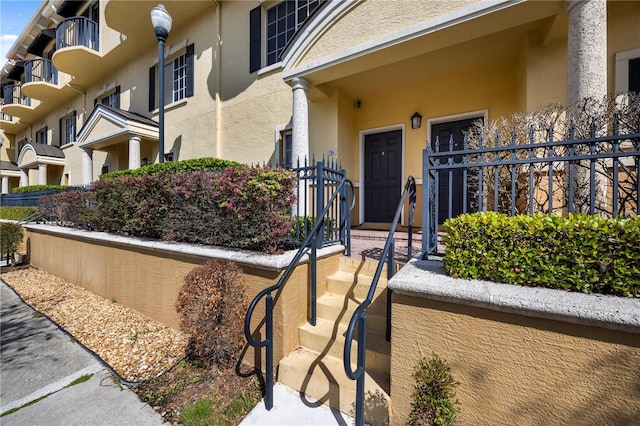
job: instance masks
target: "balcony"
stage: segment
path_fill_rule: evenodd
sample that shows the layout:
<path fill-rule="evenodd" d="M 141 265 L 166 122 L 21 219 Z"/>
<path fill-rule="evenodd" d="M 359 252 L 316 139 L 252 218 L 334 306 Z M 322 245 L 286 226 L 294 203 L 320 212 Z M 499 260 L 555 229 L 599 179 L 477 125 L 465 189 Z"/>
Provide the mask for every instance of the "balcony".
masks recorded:
<path fill-rule="evenodd" d="M 45 100 L 53 98 L 59 93 L 60 89 L 58 85 L 58 72 L 51 61 L 43 59 L 26 60 L 24 65 L 25 73 L 25 81 L 22 87 L 23 94 L 28 97 L 41 100 Z"/>
<path fill-rule="evenodd" d="M 3 98 L 4 96 L 4 105 L 2 109 L 3 114 L 12 116 L 31 123 L 35 117 L 35 107 L 32 106 L 31 98 L 25 96 L 22 92 L 22 88 L 20 84 L 12 84 L 4 87 Z"/>
<path fill-rule="evenodd" d="M 91 82 L 91 77 L 96 71 L 100 70 L 102 57 L 99 53 L 99 24 L 85 17 L 71 17 L 60 22 L 56 28 L 56 51 L 53 56 L 52 60 L 57 70 L 74 76 L 76 79 L 75 83 L 79 85 L 85 85 Z"/>
<path fill-rule="evenodd" d="M 0 130 L 2 130 L 9 134 L 16 134 L 21 127 L 15 119 L 10 115 L 5 112 L 5 107 L 4 102 L 0 104 Z"/>

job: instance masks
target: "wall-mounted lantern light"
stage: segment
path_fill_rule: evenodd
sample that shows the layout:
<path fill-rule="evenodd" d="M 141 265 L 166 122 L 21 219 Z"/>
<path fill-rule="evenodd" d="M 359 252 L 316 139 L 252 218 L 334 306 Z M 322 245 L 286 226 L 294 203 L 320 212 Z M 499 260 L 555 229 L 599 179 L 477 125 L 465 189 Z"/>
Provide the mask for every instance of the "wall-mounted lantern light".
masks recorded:
<path fill-rule="evenodd" d="M 411 125 L 412 129 L 416 129 L 421 127 L 421 125 L 422 115 L 417 112 L 415 112 L 411 117 Z"/>
<path fill-rule="evenodd" d="M 159 48 L 158 71 L 158 82 L 159 134 L 159 141 L 158 145 L 159 151 L 159 162 L 164 163 L 164 44 L 170 32 L 172 24 L 172 18 L 161 3 L 156 7 L 151 10 L 151 21 L 154 28 L 154 32 L 157 38 Z"/>

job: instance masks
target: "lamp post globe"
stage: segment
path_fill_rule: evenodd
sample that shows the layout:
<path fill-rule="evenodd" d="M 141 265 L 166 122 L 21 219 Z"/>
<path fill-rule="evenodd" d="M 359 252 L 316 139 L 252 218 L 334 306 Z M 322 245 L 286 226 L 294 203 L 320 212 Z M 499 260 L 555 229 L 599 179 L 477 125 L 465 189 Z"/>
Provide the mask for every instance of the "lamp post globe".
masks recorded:
<path fill-rule="evenodd" d="M 164 73 L 164 44 L 170 32 L 172 24 L 172 18 L 162 4 L 159 4 L 151 10 L 151 21 L 158 43 L 158 104 L 159 116 L 158 155 L 160 164 L 164 162 Z"/>

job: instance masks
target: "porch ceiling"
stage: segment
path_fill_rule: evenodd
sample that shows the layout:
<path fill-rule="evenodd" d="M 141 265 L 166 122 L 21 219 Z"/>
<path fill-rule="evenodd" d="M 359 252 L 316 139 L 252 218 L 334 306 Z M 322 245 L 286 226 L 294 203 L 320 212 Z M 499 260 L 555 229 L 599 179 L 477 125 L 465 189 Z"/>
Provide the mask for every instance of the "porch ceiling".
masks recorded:
<path fill-rule="evenodd" d="M 543 20 L 489 35 L 476 39 L 383 65 L 375 66 L 377 54 L 384 55 L 385 50 L 375 53 L 369 59 L 372 63 L 371 68 L 347 76 L 331 79 L 332 69 L 328 69 L 307 77 L 313 84 L 316 80 L 320 90 L 329 92 L 334 88 L 338 87 L 351 97 L 365 101 L 369 99 L 378 99 L 386 95 L 410 90 L 435 81 L 447 80 L 453 72 L 462 69 L 469 70 L 469 78 L 473 78 L 473 70 L 492 69 L 506 64 L 515 66 L 527 41 L 529 32 L 549 26 L 551 18 Z M 340 70 L 332 70 L 338 74 Z"/>
<path fill-rule="evenodd" d="M 566 34 L 557 28 L 567 25 L 559 17 L 564 16 L 561 1 L 533 2 L 527 1 L 465 21 L 446 26 L 429 27 L 425 22 L 425 28 L 418 30 L 413 35 L 401 34 L 372 41 L 368 46 L 355 46 L 352 51 L 333 55 L 298 67 L 292 63 L 285 64 L 284 77 L 288 80 L 297 76 L 303 77 L 320 89 L 340 86 L 359 98 L 365 94 L 372 97 L 399 90 L 405 90 L 426 79 L 432 79 L 447 74 L 453 66 L 493 66 L 497 63 L 514 60 L 523 48 L 527 35 L 531 31 L 539 31 L 543 38 L 555 37 L 557 33 Z"/>

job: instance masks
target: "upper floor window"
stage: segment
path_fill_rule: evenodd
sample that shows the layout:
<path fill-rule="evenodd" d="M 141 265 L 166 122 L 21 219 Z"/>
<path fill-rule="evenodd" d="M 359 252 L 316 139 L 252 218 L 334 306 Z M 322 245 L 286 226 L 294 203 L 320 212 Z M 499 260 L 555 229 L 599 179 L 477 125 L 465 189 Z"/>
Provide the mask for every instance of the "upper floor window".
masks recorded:
<path fill-rule="evenodd" d="M 280 156 L 281 154 L 281 160 L 280 165 L 285 169 L 290 169 L 293 167 L 292 148 L 292 133 L 289 129 L 289 131 L 282 133 L 282 144 L 281 151 Z"/>
<path fill-rule="evenodd" d="M 35 142 L 41 144 L 47 144 L 48 142 L 48 138 L 47 136 L 48 132 L 48 128 L 45 126 L 37 131 L 36 134 Z"/>
<path fill-rule="evenodd" d="M 164 63 L 164 103 L 167 105 L 187 98 L 193 96 L 194 92 L 194 45 L 192 44 L 186 47 L 186 52 Z M 156 82 L 157 78 L 157 66 L 150 67 L 149 76 L 149 110 L 152 111 L 158 107 L 157 102 L 155 97 L 158 89 Z"/>
<path fill-rule="evenodd" d="M 250 12 L 250 72 L 254 72 L 264 66 L 268 66 L 279 62 L 281 53 L 288 42 L 305 20 L 321 4 L 323 0 L 287 0 L 276 4 L 265 11 L 265 39 L 264 48 L 262 44 L 262 7 L 257 7 Z M 262 64 L 262 51 L 263 47 L 265 54 L 264 64 Z"/>
<path fill-rule="evenodd" d="M 116 86 L 114 89 L 100 95 L 94 101 L 94 106 L 99 103 L 105 105 L 115 108 L 120 108 L 120 86 Z"/>
<path fill-rule="evenodd" d="M 76 137 L 76 119 L 77 115 L 75 110 L 72 113 L 60 119 L 60 144 L 65 145 L 69 144 L 75 141 Z"/>

